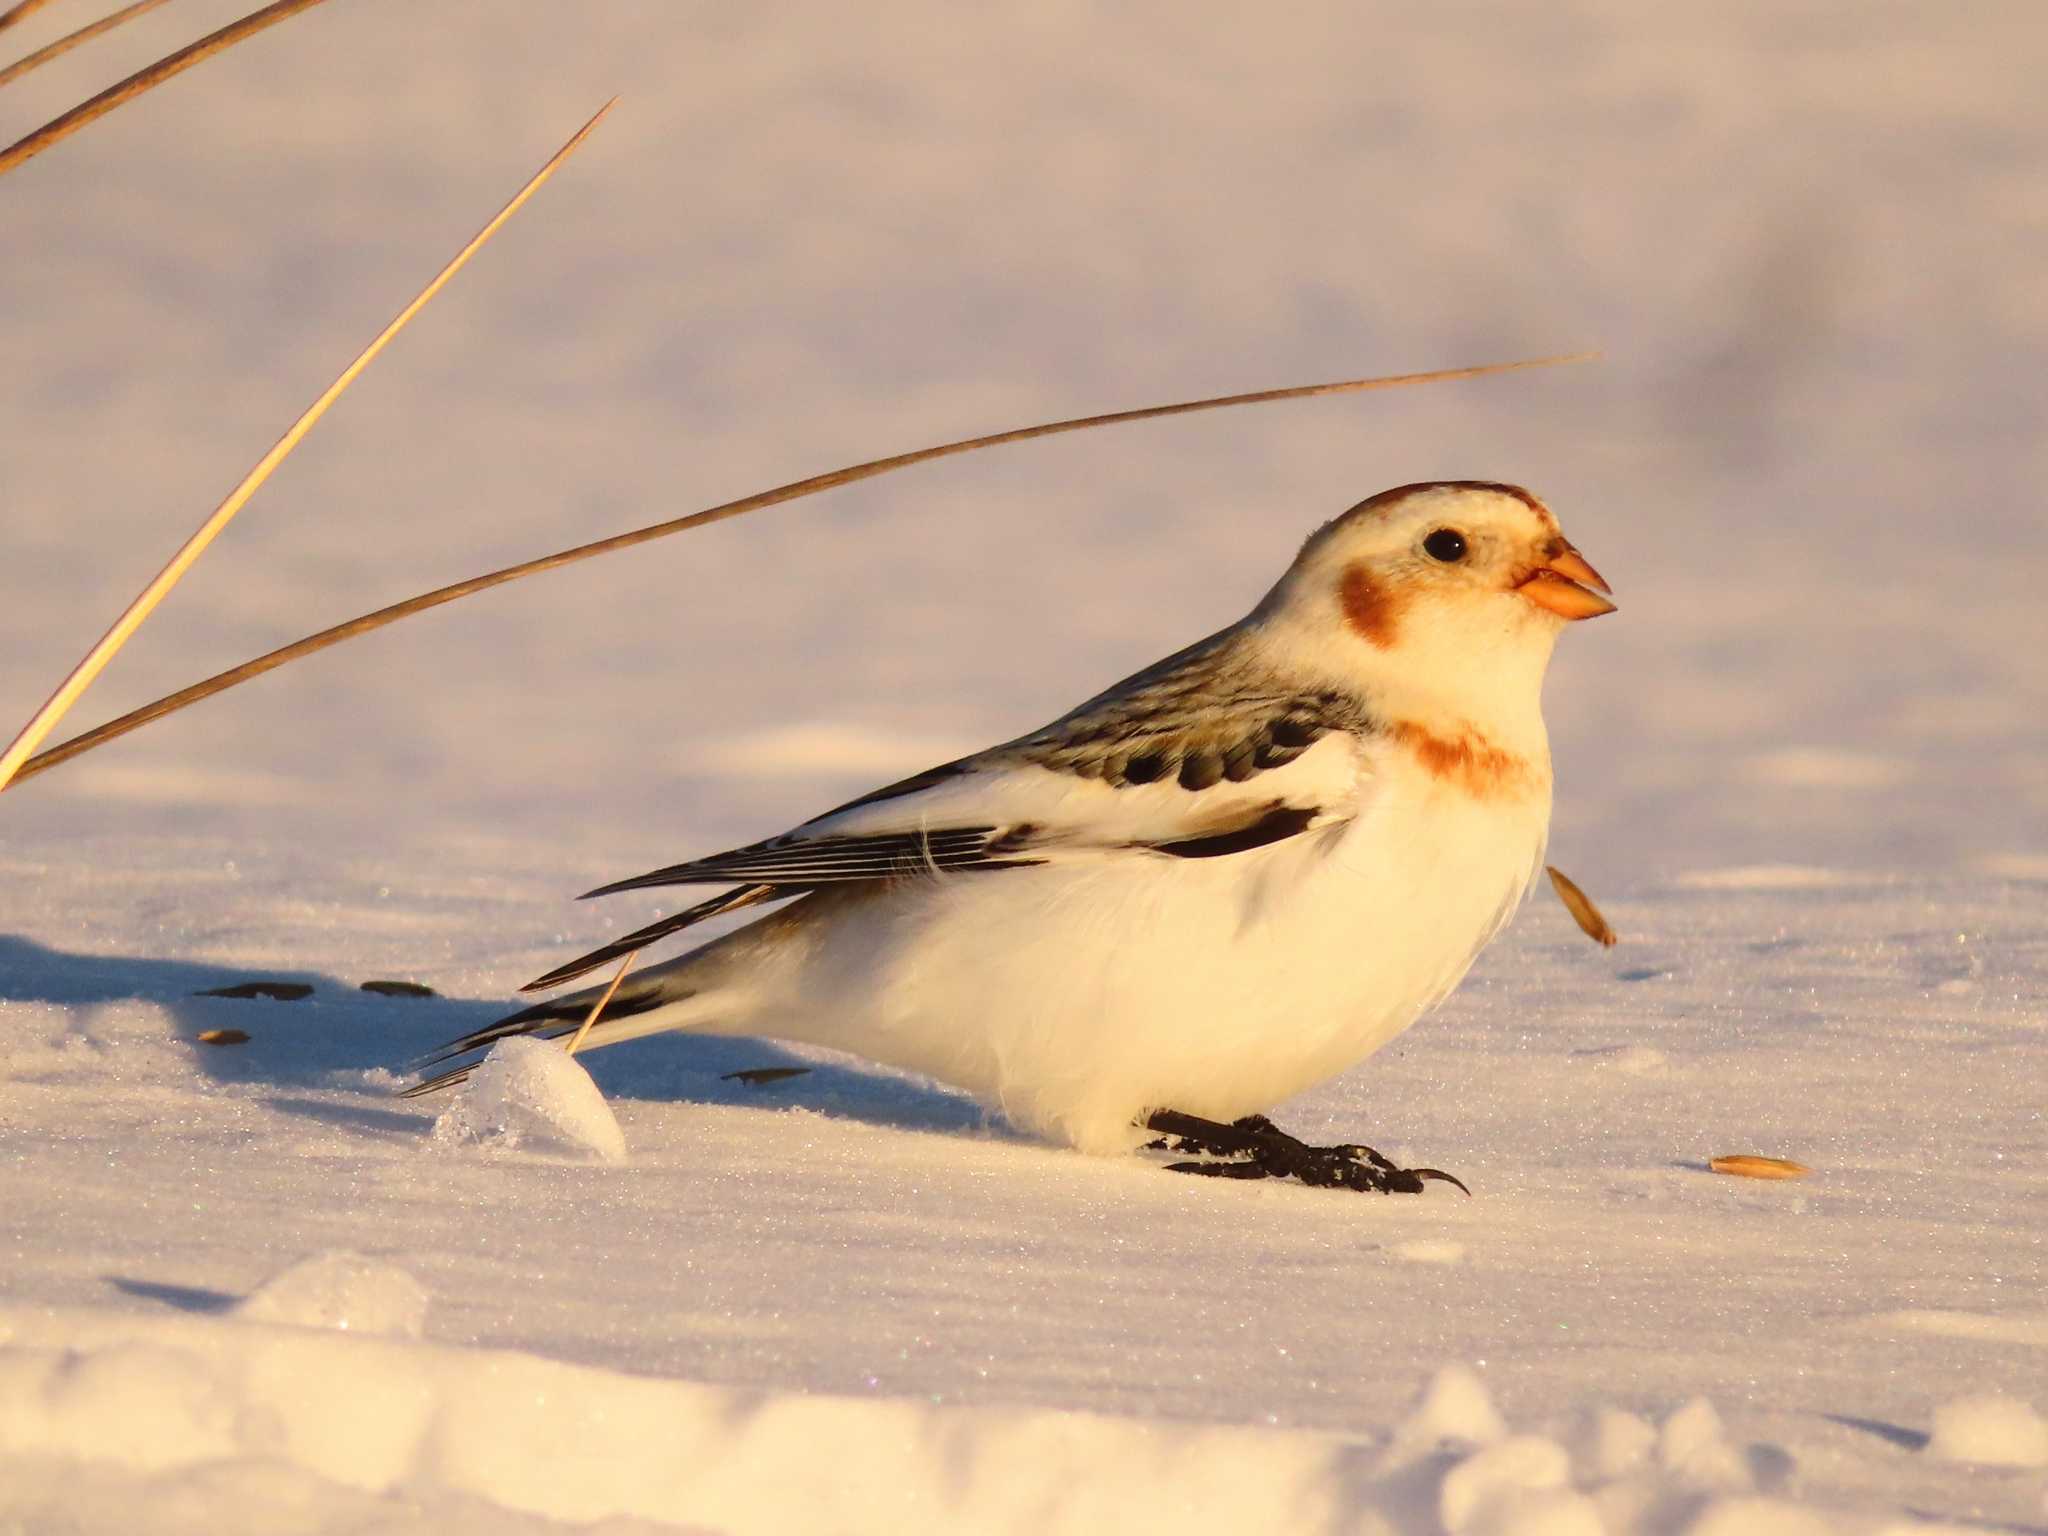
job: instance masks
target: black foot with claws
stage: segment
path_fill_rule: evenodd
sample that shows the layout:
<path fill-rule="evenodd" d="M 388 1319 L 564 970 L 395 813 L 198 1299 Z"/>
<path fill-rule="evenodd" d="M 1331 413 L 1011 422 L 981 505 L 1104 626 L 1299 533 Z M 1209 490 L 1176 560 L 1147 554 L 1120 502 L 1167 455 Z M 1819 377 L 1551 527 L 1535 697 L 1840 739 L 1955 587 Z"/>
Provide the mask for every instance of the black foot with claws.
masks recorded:
<path fill-rule="evenodd" d="M 1402 1169 L 1369 1147 L 1347 1144 L 1323 1147 L 1309 1145 L 1284 1132 L 1263 1115 L 1255 1115 L 1227 1124 L 1169 1110 L 1153 1111 L 1144 1124 L 1164 1136 L 1153 1148 L 1200 1155 L 1204 1160 L 1169 1164 L 1169 1171 L 1235 1179 L 1294 1178 L 1307 1185 L 1386 1193 L 1420 1193 L 1429 1180 L 1451 1183 L 1469 1196 L 1470 1191 L 1457 1177 L 1433 1168 Z"/>

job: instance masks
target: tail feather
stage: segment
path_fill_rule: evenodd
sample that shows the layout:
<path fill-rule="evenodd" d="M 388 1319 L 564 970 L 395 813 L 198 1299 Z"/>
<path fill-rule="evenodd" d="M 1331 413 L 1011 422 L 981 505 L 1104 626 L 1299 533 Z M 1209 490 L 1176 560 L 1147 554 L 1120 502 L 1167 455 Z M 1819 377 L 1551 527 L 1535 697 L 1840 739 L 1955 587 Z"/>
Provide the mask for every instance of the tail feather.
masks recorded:
<path fill-rule="evenodd" d="M 679 930 L 716 916 L 798 893 L 798 889 L 757 883 L 723 893 L 614 940 L 523 985 L 521 992 L 544 991 L 578 978 L 622 956 L 645 947 Z"/>
<path fill-rule="evenodd" d="M 613 995 L 587 1037 L 586 1047 L 594 1048 L 676 1028 L 689 1028 L 707 1021 L 708 1009 L 670 1011 L 699 994 L 705 983 L 703 973 L 693 970 L 705 948 L 629 976 Z M 530 1005 L 451 1042 L 414 1065 L 423 1072 L 469 1056 L 473 1058 L 401 1090 L 404 1098 L 418 1097 L 466 1081 L 479 1062 L 474 1056 L 504 1039 L 521 1036 L 555 1039 L 576 1033 L 603 991 L 597 987 L 586 987 L 566 995 Z M 733 889 L 626 935 L 539 978 L 521 990 L 533 991 L 573 980 L 692 924 L 746 907 L 801 894 L 798 888 L 757 883 Z"/>
<path fill-rule="evenodd" d="M 427 1078 L 402 1090 L 400 1096 L 404 1098 L 415 1098 L 466 1082 L 482 1061 L 477 1059 Z M 524 1034 L 544 1039 L 555 1039 L 572 1035 L 580 1025 L 580 1021 L 566 1024 L 557 1022 L 537 1023 L 522 1029 L 507 1029 L 505 1036 Z M 421 1065 L 429 1066 L 452 1059 L 452 1055 L 464 1053 L 456 1052 L 438 1056 Z"/>
<path fill-rule="evenodd" d="M 528 1007 L 451 1042 L 417 1064 L 422 1071 L 482 1051 L 504 1039 L 521 1036 L 558 1039 L 578 1031 L 600 993 L 596 988 L 587 990 Z M 671 986 L 667 978 L 651 972 L 638 986 L 630 983 L 614 994 L 587 1039 L 590 1049 L 670 1029 L 674 1024 L 635 1018 L 684 1002 L 696 994 L 692 989 Z M 465 1081 L 480 1062 L 472 1060 L 401 1090 L 404 1098 L 418 1097 Z"/>

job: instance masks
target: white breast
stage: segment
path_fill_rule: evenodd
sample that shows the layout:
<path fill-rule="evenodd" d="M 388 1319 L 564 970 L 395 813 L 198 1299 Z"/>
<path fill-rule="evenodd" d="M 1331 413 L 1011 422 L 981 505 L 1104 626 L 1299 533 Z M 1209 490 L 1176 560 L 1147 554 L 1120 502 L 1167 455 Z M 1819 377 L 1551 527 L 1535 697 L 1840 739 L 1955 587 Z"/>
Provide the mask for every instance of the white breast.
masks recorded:
<path fill-rule="evenodd" d="M 1198 860 L 1143 853 L 1086 864 L 908 881 L 875 898 L 846 901 L 809 934 L 756 1023 L 765 1032 L 835 1046 L 953 1083 L 980 1096 L 1021 1125 L 1094 1152 L 1125 1151 L 1143 1137 L 1134 1125 L 1149 1109 L 1168 1108 L 1224 1120 L 1263 1110 L 1365 1058 L 1451 989 L 1513 909 L 1540 865 L 1549 812 L 1548 779 L 1516 798 L 1484 800 L 1432 778 L 1403 755 L 1376 762 L 1353 820 L 1246 853 Z"/>

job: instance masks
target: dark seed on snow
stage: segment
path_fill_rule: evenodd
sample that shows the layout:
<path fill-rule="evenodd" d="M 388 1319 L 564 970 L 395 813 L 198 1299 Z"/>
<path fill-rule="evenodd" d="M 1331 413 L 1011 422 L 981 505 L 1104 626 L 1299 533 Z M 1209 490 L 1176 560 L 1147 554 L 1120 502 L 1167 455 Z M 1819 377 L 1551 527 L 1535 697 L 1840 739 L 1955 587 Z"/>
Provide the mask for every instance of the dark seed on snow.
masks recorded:
<path fill-rule="evenodd" d="M 296 1001 L 312 995 L 313 987 L 309 984 L 279 981 L 255 980 L 195 992 L 196 996 L 242 999 L 268 999 L 282 1001 Z"/>

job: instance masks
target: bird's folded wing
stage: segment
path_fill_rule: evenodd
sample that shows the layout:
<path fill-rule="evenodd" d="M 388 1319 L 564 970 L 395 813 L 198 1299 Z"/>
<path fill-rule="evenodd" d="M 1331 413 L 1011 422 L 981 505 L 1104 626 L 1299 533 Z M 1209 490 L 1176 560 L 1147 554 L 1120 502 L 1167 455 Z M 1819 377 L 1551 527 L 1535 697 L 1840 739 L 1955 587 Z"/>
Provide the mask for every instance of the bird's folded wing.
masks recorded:
<path fill-rule="evenodd" d="M 553 970 L 526 989 L 552 987 L 709 917 L 831 885 L 1119 858 L 1210 859 L 1242 854 L 1338 824 L 1356 815 L 1375 784 L 1374 757 L 1383 735 L 1357 699 L 1277 684 L 1240 656 L 1237 632 L 1226 631 L 1159 662 L 1026 737 L 889 784 L 770 840 L 605 885 L 589 895 L 707 882 L 738 886 Z"/>
<path fill-rule="evenodd" d="M 839 808 L 778 837 L 599 887 L 592 896 L 667 885 L 754 882 L 790 889 L 919 875 L 1018 868 L 1137 851 L 1192 859 L 1242 852 L 1345 819 L 1355 812 L 1362 779 L 1360 742 L 1335 730 L 1263 770 L 1190 788 L 1177 776 L 1116 780 L 1034 755 L 1028 741 L 951 764 Z"/>

